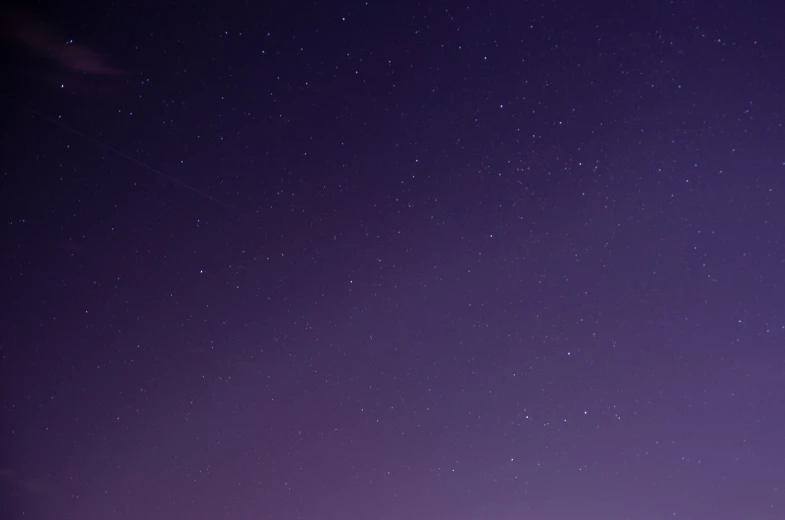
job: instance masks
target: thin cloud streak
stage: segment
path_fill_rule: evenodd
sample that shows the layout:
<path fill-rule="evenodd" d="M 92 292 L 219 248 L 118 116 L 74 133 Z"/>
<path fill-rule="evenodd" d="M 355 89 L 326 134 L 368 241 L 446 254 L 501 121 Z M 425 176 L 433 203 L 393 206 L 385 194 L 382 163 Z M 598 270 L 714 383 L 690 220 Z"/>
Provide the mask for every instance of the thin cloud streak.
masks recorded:
<path fill-rule="evenodd" d="M 6 33 L 11 40 L 38 57 L 53 61 L 62 69 L 98 76 L 111 76 L 123 74 L 123 71 L 111 65 L 107 56 L 86 45 L 75 43 L 63 38 L 58 38 L 55 30 L 44 22 L 27 13 L 17 12 L 7 13 Z"/>

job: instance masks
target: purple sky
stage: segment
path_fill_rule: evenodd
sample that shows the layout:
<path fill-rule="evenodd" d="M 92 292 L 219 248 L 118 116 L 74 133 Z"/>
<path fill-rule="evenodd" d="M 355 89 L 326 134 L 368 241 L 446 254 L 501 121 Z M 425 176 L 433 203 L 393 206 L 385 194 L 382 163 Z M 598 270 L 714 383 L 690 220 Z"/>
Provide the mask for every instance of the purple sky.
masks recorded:
<path fill-rule="evenodd" d="M 785 14 L 775 2 L 681 1 L 651 3 L 567 2 L 234 2 L 142 2 L 68 2 L 4 12 L 3 56 L 8 56 L 0 106 L 4 135 L 0 181 L 2 224 L 2 333 L 0 337 L 0 515 L 3 519 L 278 520 L 771 520 L 785 518 Z"/>

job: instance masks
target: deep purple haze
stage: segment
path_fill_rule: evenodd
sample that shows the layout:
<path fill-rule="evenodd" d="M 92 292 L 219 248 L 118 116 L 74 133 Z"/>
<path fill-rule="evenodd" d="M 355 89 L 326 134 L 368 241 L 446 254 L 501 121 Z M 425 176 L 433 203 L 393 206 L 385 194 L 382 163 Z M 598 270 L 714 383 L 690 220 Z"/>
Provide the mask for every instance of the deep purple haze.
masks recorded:
<path fill-rule="evenodd" d="M 785 19 L 778 2 L 718 1 L 606 2 L 193 2 L 43 2 L 4 12 L 2 115 L 2 326 L 0 337 L 0 515 L 3 519 L 78 520 L 771 520 L 785 518 Z"/>

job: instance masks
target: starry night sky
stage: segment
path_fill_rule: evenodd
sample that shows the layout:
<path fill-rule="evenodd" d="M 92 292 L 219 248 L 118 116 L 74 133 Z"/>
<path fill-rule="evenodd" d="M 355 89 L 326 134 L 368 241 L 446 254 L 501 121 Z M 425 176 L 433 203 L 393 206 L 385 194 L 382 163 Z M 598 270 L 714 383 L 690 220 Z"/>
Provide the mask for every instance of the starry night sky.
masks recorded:
<path fill-rule="evenodd" d="M 4 519 L 603 520 L 771 520 L 785 517 L 785 14 L 775 1 L 538 2 L 192 2 L 40 3 L 3 10 L 2 165 L 2 333 L 0 337 L 0 514 Z"/>

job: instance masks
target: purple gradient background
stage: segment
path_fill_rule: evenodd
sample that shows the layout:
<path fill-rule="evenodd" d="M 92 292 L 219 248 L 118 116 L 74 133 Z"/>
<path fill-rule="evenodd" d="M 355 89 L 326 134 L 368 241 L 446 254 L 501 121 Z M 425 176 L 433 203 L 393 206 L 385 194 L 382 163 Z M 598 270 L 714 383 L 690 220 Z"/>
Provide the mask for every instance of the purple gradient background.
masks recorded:
<path fill-rule="evenodd" d="M 571 2 L 324 2 L 295 4 L 144 2 L 41 5 L 6 17 L 2 161 L 2 340 L 0 344 L 0 514 L 4 519 L 615 520 L 771 520 L 785 518 L 785 48 L 782 8 L 771 2 L 658 2 L 647 5 Z M 219 201 L 212 200 L 129 161 L 108 146 Z M 55 119 L 60 127 L 17 103 Z"/>

